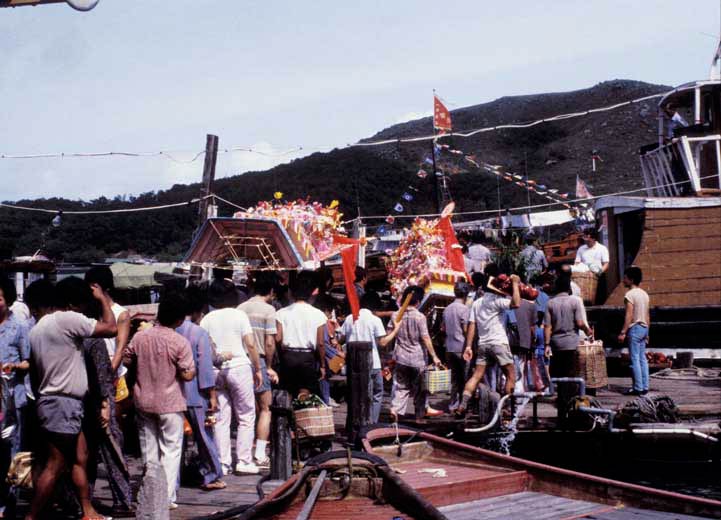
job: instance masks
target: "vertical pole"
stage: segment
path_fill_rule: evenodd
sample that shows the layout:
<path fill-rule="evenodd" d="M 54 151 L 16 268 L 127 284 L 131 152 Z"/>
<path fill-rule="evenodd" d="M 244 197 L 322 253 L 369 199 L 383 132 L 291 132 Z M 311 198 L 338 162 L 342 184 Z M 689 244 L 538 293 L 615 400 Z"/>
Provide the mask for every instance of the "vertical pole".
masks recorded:
<path fill-rule="evenodd" d="M 354 444 L 361 429 L 370 423 L 371 402 L 370 383 L 370 374 L 372 367 L 372 344 L 368 342 L 349 342 L 347 346 L 347 356 L 346 373 L 347 377 L 348 407 L 346 421 L 346 429 L 349 443 Z"/>
<path fill-rule="evenodd" d="M 442 191 L 440 187 L 441 179 L 438 177 L 436 168 L 435 147 L 435 138 L 431 142 L 432 161 L 433 171 L 433 177 L 434 195 L 436 199 L 437 211 L 440 215 L 443 209 Z"/>
<path fill-rule="evenodd" d="M 215 175 L 218 147 L 218 137 L 211 134 L 207 134 L 206 141 L 205 157 L 202 181 L 200 193 L 201 198 L 205 197 L 211 194 Z M 208 217 L 208 211 L 209 199 L 202 199 L 199 206 L 198 225 L 199 230 Z"/>
<path fill-rule="evenodd" d="M 272 480 L 286 481 L 292 474 L 292 448 L 290 428 L 290 421 L 292 417 L 292 399 L 290 395 L 286 390 L 273 390 L 272 403 L 271 438 L 271 461 L 270 474 Z"/>

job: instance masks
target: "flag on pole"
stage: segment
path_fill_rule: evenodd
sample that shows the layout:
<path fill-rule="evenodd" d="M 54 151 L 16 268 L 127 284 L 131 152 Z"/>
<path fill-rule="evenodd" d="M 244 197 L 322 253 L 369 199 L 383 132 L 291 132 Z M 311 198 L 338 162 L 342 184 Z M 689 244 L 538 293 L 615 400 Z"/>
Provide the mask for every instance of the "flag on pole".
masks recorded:
<path fill-rule="evenodd" d="M 434 109 L 433 124 L 435 129 L 443 131 L 452 131 L 450 112 L 436 95 L 434 95 Z"/>
<path fill-rule="evenodd" d="M 591 198 L 592 196 L 585 182 L 577 175 L 576 178 L 576 198 Z"/>

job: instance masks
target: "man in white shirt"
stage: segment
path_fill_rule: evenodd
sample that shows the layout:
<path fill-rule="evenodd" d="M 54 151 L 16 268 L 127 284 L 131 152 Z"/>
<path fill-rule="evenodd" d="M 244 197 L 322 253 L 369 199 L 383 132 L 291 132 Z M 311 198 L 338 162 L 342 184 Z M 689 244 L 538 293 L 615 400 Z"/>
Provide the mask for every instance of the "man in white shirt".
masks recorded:
<path fill-rule="evenodd" d="M 381 301 L 377 294 L 372 291 L 364 294 L 360 301 L 361 307 L 357 322 L 350 314 L 345 320 L 341 329 L 341 342 L 368 342 L 372 344 L 372 366 L 370 382 L 371 407 L 371 424 L 378 423 L 383 396 L 383 380 L 381 372 L 381 361 L 379 353 L 379 346 L 384 347 L 394 338 L 398 330 L 398 326 L 388 335 L 381 319 L 372 313 L 381 308 Z"/>
<path fill-rule="evenodd" d="M 279 345 L 280 371 L 279 377 L 281 386 L 291 393 L 292 397 L 319 393 L 319 380 L 325 377 L 324 357 L 325 359 L 324 335 L 327 319 L 324 313 L 306 302 L 311 296 L 314 286 L 311 273 L 302 272 L 292 281 L 290 289 L 294 303 L 279 310 L 276 314 L 276 341 Z"/>
<path fill-rule="evenodd" d="M 207 314 L 200 322 L 200 326 L 207 331 L 216 347 L 216 351 L 225 358 L 217 375 L 216 385 L 219 415 L 215 428 L 215 439 L 217 443 L 224 474 L 228 474 L 232 466 L 230 438 L 231 414 L 235 416 L 238 426 L 236 441 L 236 459 L 235 472 L 241 474 L 258 474 L 258 469 L 253 460 L 252 449 L 255 427 L 255 398 L 254 389 L 261 387 L 263 380 L 261 365 L 255 342 L 255 335 L 246 313 L 236 308 L 240 299 L 233 283 L 225 279 L 213 284 L 213 300 L 218 308 Z"/>
<path fill-rule="evenodd" d="M 585 242 L 577 251 L 574 267 L 571 269 L 575 272 L 585 272 L 590 271 L 596 274 L 606 273 L 609 265 L 609 252 L 605 245 L 598 242 L 598 232 L 594 230 L 589 230 L 584 233 L 583 238 Z"/>

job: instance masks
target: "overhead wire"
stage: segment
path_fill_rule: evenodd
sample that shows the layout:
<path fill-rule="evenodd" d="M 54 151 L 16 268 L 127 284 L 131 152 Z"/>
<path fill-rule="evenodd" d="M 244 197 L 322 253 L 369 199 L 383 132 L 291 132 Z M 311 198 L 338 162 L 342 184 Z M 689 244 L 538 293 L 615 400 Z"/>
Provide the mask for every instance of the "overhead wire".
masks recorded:
<path fill-rule="evenodd" d="M 543 123 L 570 119 L 612 110 L 664 96 L 669 92 L 664 92 L 634 99 L 602 107 L 552 116 L 525 123 L 510 123 L 479 128 L 461 132 L 446 133 L 443 137 L 469 137 L 482 133 L 508 129 L 520 129 L 529 128 Z M 163 150 L 153 152 L 128 152 L 124 151 L 114 152 L 67 152 L 32 154 L 0 154 L 0 159 L 70 158 L 105 157 L 121 156 L 126 157 L 146 157 L 161 156 L 182 164 L 193 163 L 206 153 L 204 149 L 195 153 L 192 159 L 188 160 L 177 159 L 172 153 L 187 153 L 192 151 L 186 150 L 167 151 Z M 298 146 L 282 152 L 274 153 L 262 151 L 245 146 L 234 146 L 218 150 L 223 153 L 240 152 L 252 153 L 269 157 L 283 157 L 295 152 L 306 151 L 322 151 L 336 148 L 343 149 L 358 147 L 368 147 L 402 143 L 411 143 L 432 140 L 440 137 L 433 134 L 413 137 L 385 139 L 374 141 L 360 141 L 339 146 Z"/>
<path fill-rule="evenodd" d="M 605 197 L 618 196 L 625 195 L 682 184 L 690 183 L 690 180 L 685 180 L 631 190 L 627 190 L 584 198 L 572 199 L 556 202 L 545 203 L 527 206 L 521 206 L 506 209 L 508 212 L 519 211 L 525 211 L 532 209 L 555 206 L 566 204 L 581 203 L 599 199 Z M 498 209 L 491 209 L 487 210 L 482 210 L 462 212 L 454 212 L 453 216 L 492 214 L 498 214 Z M 440 216 L 440 213 L 425 213 L 427 214 L 403 215 L 397 215 L 393 217 L 396 219 L 414 219 L 418 217 L 425 218 L 431 218 Z M 361 220 L 385 219 L 388 215 L 373 215 L 371 216 L 360 216 Z M 698 179 L 701 180 L 718 177 L 715 175 L 703 176 Z M 358 219 L 353 219 L 342 222 L 344 225 Z"/>

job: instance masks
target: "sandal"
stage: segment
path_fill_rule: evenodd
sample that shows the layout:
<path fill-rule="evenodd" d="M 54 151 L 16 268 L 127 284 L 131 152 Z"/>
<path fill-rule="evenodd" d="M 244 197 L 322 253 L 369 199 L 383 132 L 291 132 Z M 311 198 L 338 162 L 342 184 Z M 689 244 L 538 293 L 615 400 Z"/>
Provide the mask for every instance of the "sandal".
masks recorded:
<path fill-rule="evenodd" d="M 201 486 L 201 489 L 205 491 L 210 491 L 226 489 L 227 485 L 224 481 L 220 480 L 216 480 L 216 481 Z"/>

